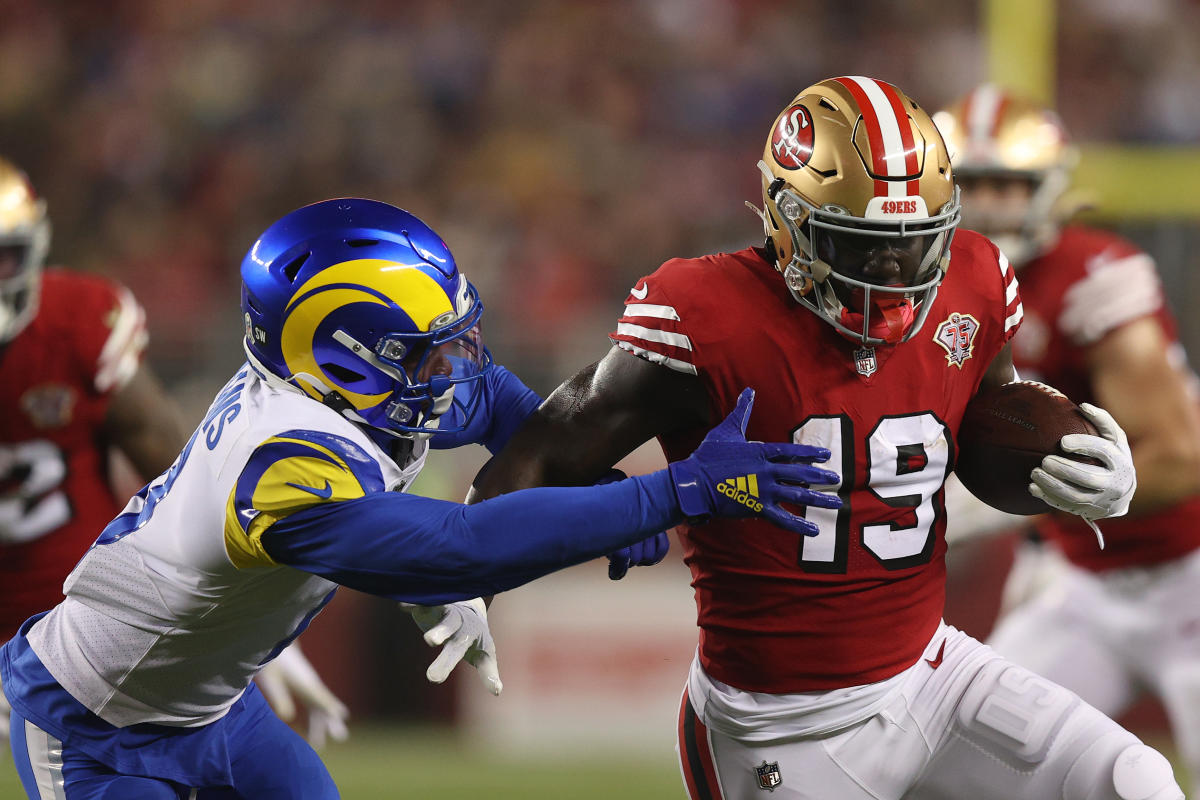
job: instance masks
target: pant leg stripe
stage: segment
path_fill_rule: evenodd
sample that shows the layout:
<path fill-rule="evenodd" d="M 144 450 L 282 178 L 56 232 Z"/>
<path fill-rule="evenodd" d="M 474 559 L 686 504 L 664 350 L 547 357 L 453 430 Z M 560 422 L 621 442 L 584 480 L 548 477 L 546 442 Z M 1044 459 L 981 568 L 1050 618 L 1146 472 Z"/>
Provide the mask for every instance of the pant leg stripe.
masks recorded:
<path fill-rule="evenodd" d="M 691 765 L 689 750 L 692 742 L 685 729 L 685 722 L 687 714 L 691 709 L 686 686 L 681 699 L 677 728 L 678 748 L 681 772 L 685 783 L 685 787 L 691 800 L 700 800 L 693 769 Z"/>
<path fill-rule="evenodd" d="M 724 800 L 714 763 L 708 730 L 704 724 L 693 712 L 694 725 L 696 734 L 696 743 L 704 775 L 714 800 Z"/>
<path fill-rule="evenodd" d="M 719 800 L 719 795 L 714 796 L 700 753 L 701 747 L 697 738 L 697 725 L 698 721 L 686 692 L 685 691 L 683 706 L 681 710 L 683 728 L 682 737 L 687 753 L 688 768 L 691 773 L 696 789 L 695 800 Z M 707 751 L 707 741 L 705 736 L 703 747 Z M 704 729 L 700 723 L 700 731 Z"/>
<path fill-rule="evenodd" d="M 62 742 L 51 736 L 26 719 L 24 724 L 28 758 L 35 778 L 40 800 L 66 800 L 62 763 Z"/>

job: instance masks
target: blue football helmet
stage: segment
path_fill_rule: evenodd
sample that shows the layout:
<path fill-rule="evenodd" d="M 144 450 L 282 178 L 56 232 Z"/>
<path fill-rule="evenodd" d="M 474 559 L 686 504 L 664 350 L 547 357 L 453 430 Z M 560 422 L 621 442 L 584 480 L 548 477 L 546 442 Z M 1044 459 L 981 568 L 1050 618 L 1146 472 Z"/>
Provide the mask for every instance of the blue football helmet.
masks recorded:
<path fill-rule="evenodd" d="M 245 347 L 253 365 L 317 398 L 352 421 L 401 437 L 441 432 L 439 417 L 454 407 L 455 433 L 469 425 L 480 394 L 475 385 L 492 363 L 479 329 L 483 306 L 475 289 L 458 270 L 452 254 L 441 238 L 418 218 L 386 203 L 358 198 L 341 198 L 315 203 L 288 214 L 268 228 L 251 247 L 241 265 Z"/>

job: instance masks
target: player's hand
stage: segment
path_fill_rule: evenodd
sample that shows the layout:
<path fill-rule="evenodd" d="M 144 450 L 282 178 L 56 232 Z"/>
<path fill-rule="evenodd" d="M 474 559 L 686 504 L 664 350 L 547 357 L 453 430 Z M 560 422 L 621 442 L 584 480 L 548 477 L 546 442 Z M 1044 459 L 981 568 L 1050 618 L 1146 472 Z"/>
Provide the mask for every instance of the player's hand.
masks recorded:
<path fill-rule="evenodd" d="M 4 761 L 9 751 L 10 714 L 11 707 L 3 693 L 2 685 L 0 687 L 0 762 Z"/>
<path fill-rule="evenodd" d="M 837 509 L 843 504 L 837 495 L 813 490 L 810 486 L 835 486 L 841 482 L 836 473 L 811 465 L 829 460 L 829 449 L 797 444 L 747 442 L 745 432 L 754 401 L 754 391 L 748 388 L 743 390 L 732 413 L 710 432 L 690 457 L 669 465 L 681 509 L 690 519 L 703 518 L 713 514 L 729 517 L 764 517 L 780 527 L 807 535 L 817 535 L 816 524 L 781 508 L 781 502 Z"/>
<path fill-rule="evenodd" d="M 652 566 L 661 562 L 669 550 L 670 542 L 667 532 L 659 532 L 653 536 L 617 551 L 608 555 L 609 566 L 608 575 L 611 580 L 620 580 L 625 576 L 631 566 Z"/>
<path fill-rule="evenodd" d="M 1101 435 L 1071 434 L 1062 437 L 1060 445 L 1064 451 L 1090 457 L 1100 461 L 1099 465 L 1080 462 L 1063 456 L 1049 455 L 1031 473 L 1030 493 L 1057 509 L 1091 520 L 1120 516 L 1125 514 L 1136 489 L 1136 475 L 1126 434 L 1109 413 L 1098 407 L 1085 403 L 1079 406 Z"/>
<path fill-rule="evenodd" d="M 652 566 L 661 562 L 669 550 L 670 542 L 667 532 L 659 532 L 653 536 L 612 553 L 607 556 L 609 562 L 608 575 L 611 580 L 621 580 L 627 573 L 630 566 Z M 608 484 L 626 479 L 628 476 L 621 470 L 613 468 L 594 485 Z"/>
<path fill-rule="evenodd" d="M 256 682 L 276 714 L 286 722 L 291 722 L 296 716 L 296 698 L 306 707 L 308 722 L 307 740 L 316 749 L 321 749 L 330 738 L 336 741 L 345 741 L 349 734 L 346 722 L 349 712 L 346 706 L 328 689 L 301 650 L 298 642 L 294 642 L 262 668 L 256 677 Z"/>
<path fill-rule="evenodd" d="M 498 697 L 503 687 L 498 670 L 495 644 L 488 625 L 486 605 L 481 598 L 438 606 L 423 606 L 405 603 L 399 605 L 410 613 L 424 634 L 424 640 L 431 646 L 442 646 L 442 650 L 426 671 L 426 678 L 433 683 L 442 683 L 461 660 L 475 667 L 488 690 Z"/>
<path fill-rule="evenodd" d="M 430 446 L 435 449 L 449 449 L 468 444 L 483 444 L 493 453 L 498 452 L 508 440 L 540 404 L 542 399 L 510 371 L 498 364 L 491 364 L 480 381 L 454 385 L 452 397 L 459 402 L 451 404 L 439 418 L 438 427 L 444 431 L 450 431 L 463 426 L 463 409 L 475 405 L 477 409 L 461 431 L 441 433 L 430 438 Z"/>

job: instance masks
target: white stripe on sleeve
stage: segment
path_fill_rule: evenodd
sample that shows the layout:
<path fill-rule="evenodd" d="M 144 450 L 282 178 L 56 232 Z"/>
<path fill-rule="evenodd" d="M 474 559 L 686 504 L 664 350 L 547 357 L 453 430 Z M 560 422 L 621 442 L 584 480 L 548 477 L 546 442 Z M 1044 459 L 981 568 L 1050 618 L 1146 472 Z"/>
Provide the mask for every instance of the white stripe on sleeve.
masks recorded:
<path fill-rule="evenodd" d="M 683 334 L 658 330 L 628 323 L 618 322 L 616 334 L 642 339 L 645 341 L 665 344 L 691 351 L 692 346 L 689 338 Z"/>
<path fill-rule="evenodd" d="M 617 341 L 615 346 L 655 363 L 661 364 L 677 371 L 694 375 L 698 374 L 696 367 L 691 363 L 666 356 L 660 353 L 641 348 L 626 341 Z"/>
<path fill-rule="evenodd" d="M 1163 304 L 1162 290 L 1153 259 L 1143 252 L 1109 261 L 1103 254 L 1092 259 L 1087 265 L 1088 274 L 1069 288 L 1064 295 L 1064 305 L 1058 321 L 1059 328 L 1077 345 L 1087 345 L 1096 341 L 1112 330 L 1128 322 L 1157 312 Z"/>
<path fill-rule="evenodd" d="M 675 308 L 670 306 L 651 304 L 627 304 L 624 309 L 624 316 L 631 317 L 649 317 L 673 320 L 681 320 Z"/>
<path fill-rule="evenodd" d="M 111 332 L 102 349 L 98 359 L 94 385 L 99 392 L 107 392 L 121 388 L 133 377 L 137 370 L 141 354 L 147 343 L 144 311 L 127 289 L 122 288 L 118 294 L 119 303 Z"/>

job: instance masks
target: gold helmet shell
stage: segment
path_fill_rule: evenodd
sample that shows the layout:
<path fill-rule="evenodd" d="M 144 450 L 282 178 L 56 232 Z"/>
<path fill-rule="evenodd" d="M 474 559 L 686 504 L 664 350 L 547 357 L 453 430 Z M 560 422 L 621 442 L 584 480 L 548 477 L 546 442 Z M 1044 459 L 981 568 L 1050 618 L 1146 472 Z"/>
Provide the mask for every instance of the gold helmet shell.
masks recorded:
<path fill-rule="evenodd" d="M 946 145 L 929 116 L 915 101 L 891 84 L 858 75 L 824 80 L 801 91 L 777 117 L 768 136 L 761 161 L 764 227 L 774 259 L 795 299 L 850 338 L 865 344 L 886 343 L 868 333 L 869 321 L 850 329 L 832 284 L 839 282 L 878 296 L 905 297 L 915 314 L 901 341 L 911 338 L 920 328 L 948 266 L 950 242 L 959 218 L 959 204 Z M 916 282 L 902 287 L 882 287 L 848 279 L 819 257 L 815 239 L 831 234 L 889 238 L 928 237 Z"/>
<path fill-rule="evenodd" d="M 9 161 L 0 157 L 0 250 L 14 255 L 8 260 L 0 259 L 0 264 L 7 265 L 0 274 L 0 343 L 10 340 L 26 326 L 36 313 L 41 271 L 49 246 L 50 230 L 45 201 L 37 196 L 25 174 Z"/>
<path fill-rule="evenodd" d="M 1059 116 L 1048 108 L 993 85 L 987 84 L 977 87 L 946 109 L 936 113 L 933 118 L 947 143 L 956 174 L 962 179 L 991 178 L 1028 180 L 1032 188 L 1031 198 L 1025 212 L 1015 225 L 1016 233 L 1006 233 L 989 230 L 988 224 L 972 213 L 969 197 L 964 214 L 967 225 L 993 237 L 1014 265 L 1021 265 L 1054 242 L 1062 222 L 1078 207 L 1068 195 L 1071 173 L 1079 157 Z"/>

